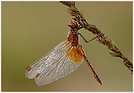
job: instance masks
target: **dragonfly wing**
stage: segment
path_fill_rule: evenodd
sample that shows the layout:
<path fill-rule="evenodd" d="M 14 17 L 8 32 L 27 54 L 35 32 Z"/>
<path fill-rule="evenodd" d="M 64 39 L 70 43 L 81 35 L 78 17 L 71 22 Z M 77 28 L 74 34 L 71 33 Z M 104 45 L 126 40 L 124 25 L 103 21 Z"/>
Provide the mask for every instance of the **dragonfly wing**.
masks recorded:
<path fill-rule="evenodd" d="M 65 41 L 63 42 L 58 45 L 53 49 L 44 57 L 39 60 L 28 67 L 25 74 L 29 79 L 31 79 L 35 78 L 35 81 L 38 86 L 44 85 L 52 82 L 60 78 L 65 76 L 73 71 L 82 63 L 84 59 L 81 57 L 80 56 L 78 52 L 77 51 L 77 47 L 76 49 L 71 47 L 71 43 L 67 41 Z"/>
<path fill-rule="evenodd" d="M 65 76 L 74 71 L 83 61 L 83 59 L 79 62 L 77 63 L 73 61 L 66 55 L 65 55 L 60 59 L 59 58 L 58 62 L 55 62 L 55 64 L 49 67 L 45 70 L 36 78 L 35 79 L 36 84 L 39 86 L 43 85 L 48 84 L 55 81 L 56 80 Z"/>
<path fill-rule="evenodd" d="M 42 58 L 38 60 L 34 63 L 27 67 L 25 74 L 27 78 L 32 79 L 34 79 L 38 72 L 39 73 L 40 73 L 51 65 L 55 63 L 57 59 L 58 59 L 62 56 L 60 55 L 63 55 L 63 51 L 65 51 L 68 46 L 66 45 L 68 45 L 67 42 L 68 41 L 63 41 L 65 42 L 62 42 L 59 44 L 49 52 L 43 57 Z"/>

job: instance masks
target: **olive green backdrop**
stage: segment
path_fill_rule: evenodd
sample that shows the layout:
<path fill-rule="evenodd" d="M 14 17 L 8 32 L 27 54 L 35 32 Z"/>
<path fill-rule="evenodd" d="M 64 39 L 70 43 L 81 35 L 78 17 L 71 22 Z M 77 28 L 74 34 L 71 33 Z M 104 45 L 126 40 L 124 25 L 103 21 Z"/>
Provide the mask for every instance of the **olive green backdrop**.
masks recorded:
<path fill-rule="evenodd" d="M 83 41 L 80 36 L 80 43 L 83 47 L 88 58 L 91 63 L 102 81 L 103 85 L 99 85 L 94 78 L 91 73 L 85 62 L 76 70 L 72 73 L 63 78 L 60 79 L 50 84 L 43 86 L 38 87 L 34 82 L 34 80 L 30 80 L 25 77 L 25 71 L 26 67 L 44 55 L 50 50 L 58 44 L 63 41 L 67 39 L 67 35 L 69 31 L 69 27 L 67 25 L 71 19 L 71 17 L 67 11 L 67 7 L 58 2 L 2 2 L 2 91 L 132 91 L 132 75 L 128 69 L 124 66 L 121 59 L 112 57 L 109 55 L 109 51 L 106 46 L 102 45 L 95 41 L 95 40 L 87 44 Z M 79 10 L 81 10 L 84 16 L 88 22 L 91 22 L 97 26 L 107 36 L 115 42 L 115 43 L 129 60 L 132 61 L 132 2 L 76 2 L 76 5 Z M 92 39 L 94 36 L 93 34 L 83 29 L 79 32 L 88 40 Z"/>

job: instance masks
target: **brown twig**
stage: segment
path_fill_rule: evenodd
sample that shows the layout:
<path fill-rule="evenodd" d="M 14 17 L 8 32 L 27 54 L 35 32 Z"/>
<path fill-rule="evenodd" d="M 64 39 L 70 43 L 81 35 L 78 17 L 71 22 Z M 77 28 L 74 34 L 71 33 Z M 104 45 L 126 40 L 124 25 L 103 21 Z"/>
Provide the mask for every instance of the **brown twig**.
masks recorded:
<path fill-rule="evenodd" d="M 113 51 L 110 53 L 113 57 L 121 57 L 119 58 L 123 59 L 123 63 L 131 72 L 132 74 L 133 72 L 133 66 L 132 62 L 129 61 L 127 57 L 125 57 L 121 51 L 119 49 L 110 38 L 109 40 L 108 37 L 104 35 L 105 34 L 101 32 L 100 29 L 97 28 L 96 25 L 90 23 L 90 25 L 83 16 L 81 12 L 75 7 L 75 2 L 71 1 L 61 1 L 61 3 L 69 7 L 68 10 L 68 11 L 70 14 L 70 15 L 74 17 L 74 18 L 79 24 L 81 26 L 87 30 L 91 32 L 96 35 L 97 35 L 97 41 L 102 44 L 107 46 L 109 50 Z"/>

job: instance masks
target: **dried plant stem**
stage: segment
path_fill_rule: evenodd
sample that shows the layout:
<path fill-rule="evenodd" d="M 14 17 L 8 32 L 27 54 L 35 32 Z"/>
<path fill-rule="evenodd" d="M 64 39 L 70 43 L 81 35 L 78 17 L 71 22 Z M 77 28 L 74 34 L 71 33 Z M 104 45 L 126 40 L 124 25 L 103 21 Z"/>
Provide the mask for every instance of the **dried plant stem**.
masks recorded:
<path fill-rule="evenodd" d="M 119 58 L 123 59 L 123 63 L 131 72 L 132 74 L 133 72 L 133 66 L 132 62 L 129 61 L 127 57 L 125 57 L 121 51 L 119 49 L 110 38 L 109 40 L 108 37 L 103 34 L 105 33 L 103 33 L 96 27 L 97 26 L 91 23 L 89 24 L 83 16 L 81 12 L 75 7 L 75 2 L 69 1 L 61 1 L 61 3 L 69 7 L 68 10 L 68 11 L 70 14 L 70 15 L 74 17 L 74 18 L 79 24 L 81 26 L 87 30 L 91 32 L 96 35 L 97 35 L 97 41 L 102 44 L 107 46 L 109 50 L 113 51 L 110 53 L 113 57 L 121 57 Z"/>

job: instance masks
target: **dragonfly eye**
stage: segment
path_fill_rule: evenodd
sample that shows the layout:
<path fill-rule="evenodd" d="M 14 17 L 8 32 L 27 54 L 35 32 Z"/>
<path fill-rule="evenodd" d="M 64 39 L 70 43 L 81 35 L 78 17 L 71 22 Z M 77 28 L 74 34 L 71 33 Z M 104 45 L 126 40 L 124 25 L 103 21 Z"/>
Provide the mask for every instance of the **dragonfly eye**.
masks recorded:
<path fill-rule="evenodd" d="M 78 26 L 77 22 L 73 19 L 69 22 L 68 26 L 71 28 L 78 28 Z"/>

